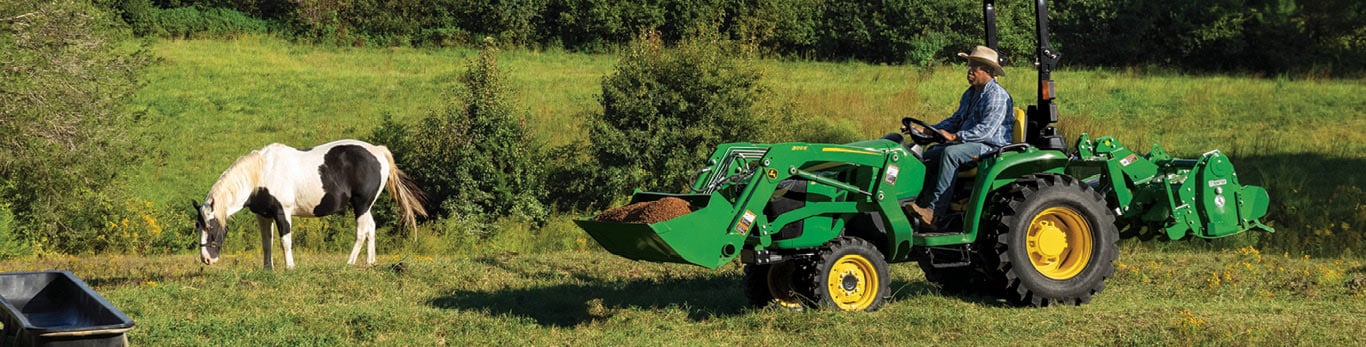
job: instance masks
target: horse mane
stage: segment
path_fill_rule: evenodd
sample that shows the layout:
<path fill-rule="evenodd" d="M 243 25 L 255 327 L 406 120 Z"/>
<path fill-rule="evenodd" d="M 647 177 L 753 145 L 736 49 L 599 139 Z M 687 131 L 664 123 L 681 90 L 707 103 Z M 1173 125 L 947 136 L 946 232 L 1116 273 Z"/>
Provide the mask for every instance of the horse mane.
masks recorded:
<path fill-rule="evenodd" d="M 255 150 L 242 156 L 220 175 L 218 180 L 209 191 L 209 195 L 206 201 L 214 201 L 213 212 L 216 220 L 226 225 L 228 205 L 243 201 L 248 197 L 236 195 L 243 192 L 251 193 L 251 189 L 259 183 L 261 170 L 263 162 L 260 150 Z"/>

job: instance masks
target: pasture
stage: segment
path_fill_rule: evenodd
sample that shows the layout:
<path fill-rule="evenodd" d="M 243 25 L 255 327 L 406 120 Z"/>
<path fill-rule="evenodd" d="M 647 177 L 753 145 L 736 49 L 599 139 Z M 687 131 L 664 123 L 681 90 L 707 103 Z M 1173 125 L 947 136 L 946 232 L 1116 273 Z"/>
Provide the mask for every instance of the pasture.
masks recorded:
<path fill-rule="evenodd" d="M 471 250 L 461 254 L 385 254 L 374 268 L 344 266 L 344 253 L 303 253 L 295 271 L 261 270 L 258 252 L 230 254 L 216 267 L 202 267 L 193 255 L 150 257 L 122 256 L 59 257 L 37 261 L 0 261 L 0 268 L 20 270 L 52 268 L 70 269 L 137 322 L 128 337 L 136 345 L 683 345 L 845 345 L 857 340 L 866 345 L 1280 345 L 1352 346 L 1366 343 L 1357 328 L 1366 325 L 1366 267 L 1360 260 L 1311 259 L 1280 254 L 1262 254 L 1253 248 L 1162 252 L 1140 247 L 1124 247 L 1108 287 L 1089 304 L 1079 307 L 1017 308 L 984 297 L 940 295 L 911 263 L 891 266 L 893 299 L 878 312 L 858 313 L 745 308 L 740 267 L 730 263 L 715 271 L 694 267 L 629 261 L 597 250 L 532 253 Z"/>
<path fill-rule="evenodd" d="M 437 234 L 424 225 L 413 240 L 394 237 L 381 225 L 378 267 L 344 266 L 354 221 L 349 216 L 315 220 L 296 218 L 296 271 L 260 270 L 259 238 L 249 215 L 234 218 L 223 263 L 207 268 L 181 249 L 164 256 L 112 255 L 55 256 L 0 261 L 2 270 L 70 269 L 138 322 L 129 339 L 137 345 L 561 345 L 606 344 L 775 345 L 805 343 L 842 345 L 857 340 L 883 345 L 1057 345 L 1221 344 L 1226 345 L 1366 345 L 1357 327 L 1366 326 L 1366 273 L 1359 248 L 1366 219 L 1361 173 L 1366 163 L 1366 88 L 1361 80 L 1189 76 L 1137 70 L 1065 70 L 1056 73 L 1067 138 L 1082 132 L 1114 136 L 1141 153 L 1157 142 L 1176 156 L 1191 157 L 1217 147 L 1230 154 L 1245 183 L 1267 186 L 1273 201 L 1270 219 L 1278 234 L 1248 234 L 1224 242 L 1123 243 L 1114 278 L 1091 304 L 1079 307 L 1013 308 L 984 297 L 940 295 L 913 264 L 892 265 L 893 300 L 880 311 L 864 314 L 747 309 L 740 288 L 740 267 L 732 264 L 715 271 L 684 266 L 634 262 L 605 253 L 568 221 L 576 215 L 558 212 L 543 226 L 500 220 L 493 235 Z M 452 101 L 447 98 L 472 49 L 351 48 L 302 46 L 267 37 L 248 36 L 233 40 L 156 41 L 151 50 L 162 60 L 148 71 L 145 86 L 127 107 L 142 116 L 131 128 L 148 157 L 129 178 L 153 225 L 192 241 L 189 199 L 200 199 L 221 172 L 239 156 L 272 142 L 308 147 L 336 139 L 367 137 L 386 115 L 410 123 Z M 848 63 L 764 61 L 764 80 L 774 101 L 794 103 L 803 116 L 822 117 L 869 139 L 894 130 L 901 115 L 937 120 L 950 112 L 965 85 L 960 65 L 919 68 Z M 584 113 L 597 110 L 602 76 L 612 71 L 616 56 L 509 50 L 498 57 L 536 138 L 560 146 L 585 136 L 580 125 Z M 1020 107 L 1031 102 L 1033 70 L 1014 65 L 1002 81 Z M 1246 246 L 1280 239 L 1269 248 Z"/>

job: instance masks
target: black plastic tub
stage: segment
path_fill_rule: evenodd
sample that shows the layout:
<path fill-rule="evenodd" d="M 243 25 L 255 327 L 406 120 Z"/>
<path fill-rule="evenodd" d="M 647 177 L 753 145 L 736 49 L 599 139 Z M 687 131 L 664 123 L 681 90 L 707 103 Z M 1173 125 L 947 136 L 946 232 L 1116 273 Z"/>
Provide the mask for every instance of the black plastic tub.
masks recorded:
<path fill-rule="evenodd" d="M 36 272 L 0 273 L 0 313 L 0 321 L 3 325 L 3 332 L 0 336 L 0 346 L 123 346 L 128 344 L 125 334 L 135 323 L 69 271 L 45 271 Z"/>

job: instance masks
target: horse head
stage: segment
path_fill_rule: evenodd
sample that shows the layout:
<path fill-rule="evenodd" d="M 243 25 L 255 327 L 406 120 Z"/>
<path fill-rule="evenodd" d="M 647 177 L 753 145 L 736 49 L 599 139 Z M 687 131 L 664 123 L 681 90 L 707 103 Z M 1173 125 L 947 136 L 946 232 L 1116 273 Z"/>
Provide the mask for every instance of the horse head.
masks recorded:
<path fill-rule="evenodd" d="M 226 221 L 218 220 L 213 211 L 213 200 L 206 200 L 202 207 L 199 203 L 192 200 L 192 204 L 196 211 L 196 218 L 195 227 L 200 236 L 198 245 L 202 262 L 208 265 L 216 263 L 219 259 L 219 252 L 224 241 L 227 230 Z"/>

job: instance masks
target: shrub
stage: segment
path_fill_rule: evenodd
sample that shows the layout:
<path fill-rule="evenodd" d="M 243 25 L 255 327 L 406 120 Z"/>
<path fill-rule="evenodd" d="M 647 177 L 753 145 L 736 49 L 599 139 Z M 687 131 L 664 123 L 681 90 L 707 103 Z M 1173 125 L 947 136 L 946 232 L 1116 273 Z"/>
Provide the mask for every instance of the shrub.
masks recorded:
<path fill-rule="evenodd" d="M 8 204 L 0 203 L 0 260 L 12 258 L 29 254 L 30 252 L 27 241 L 21 239 L 15 222 L 15 218 Z"/>
<path fill-rule="evenodd" d="M 141 36 L 149 36 L 158 34 L 155 19 L 157 8 L 153 5 L 151 0 L 123 0 L 117 5 L 125 22 L 129 24 L 135 34 Z"/>
<path fill-rule="evenodd" d="M 202 11 L 194 7 L 182 7 L 155 11 L 155 27 L 150 30 L 161 36 L 171 38 L 232 37 L 249 33 L 266 33 L 269 26 L 265 20 L 253 18 L 241 12 L 232 9 L 218 8 L 209 8 Z"/>
<path fill-rule="evenodd" d="M 542 190 L 541 148 L 530 137 L 525 125 L 526 113 L 514 106 L 512 96 L 497 65 L 496 51 L 491 38 L 485 40 L 485 46 L 478 56 L 469 62 L 469 70 L 459 78 L 463 88 L 452 91 L 454 99 L 445 108 L 426 117 L 411 128 L 388 119 L 374 133 L 375 142 L 391 147 L 399 166 L 419 182 L 426 193 L 430 204 L 437 205 L 447 217 L 474 218 L 506 216 L 536 221 L 543 220 L 547 213 L 540 201 Z"/>
<path fill-rule="evenodd" d="M 630 45 L 614 72 L 603 80 L 601 100 L 603 112 L 589 116 L 591 145 L 588 150 L 596 165 L 578 166 L 567 169 L 585 175 L 578 179 L 596 184 L 578 187 L 584 191 L 562 191 L 556 195 L 583 199 L 576 204 L 604 207 L 633 188 L 661 191 L 680 191 L 686 188 L 699 165 L 720 143 L 765 139 L 766 120 L 756 110 L 756 102 L 765 89 L 759 84 L 760 72 L 748 60 L 736 57 L 734 52 L 742 50 L 729 43 L 705 38 L 684 40 L 676 48 L 665 48 L 657 33 L 651 32 Z"/>

